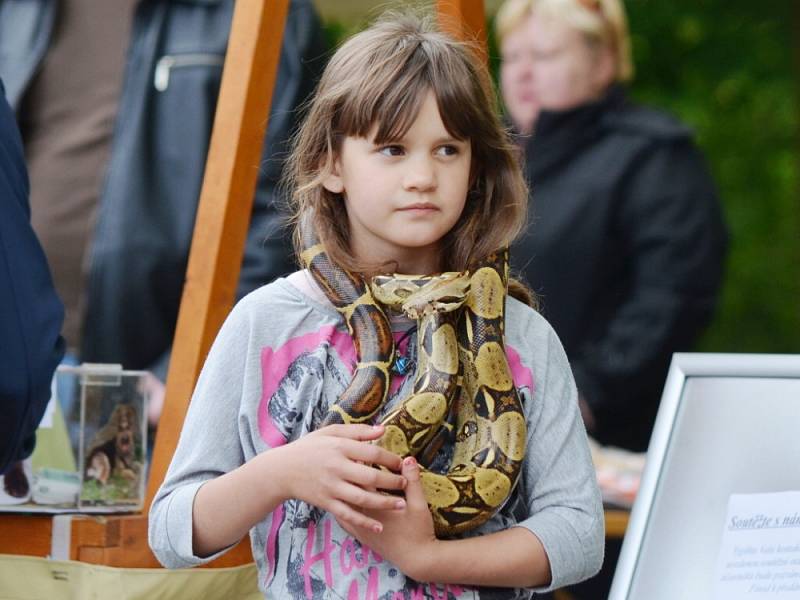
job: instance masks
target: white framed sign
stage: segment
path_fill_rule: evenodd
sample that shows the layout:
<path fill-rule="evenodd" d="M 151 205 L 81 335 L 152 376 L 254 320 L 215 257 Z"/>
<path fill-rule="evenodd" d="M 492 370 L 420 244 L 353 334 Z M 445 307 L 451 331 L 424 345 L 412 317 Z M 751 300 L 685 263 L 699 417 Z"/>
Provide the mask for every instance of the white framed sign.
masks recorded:
<path fill-rule="evenodd" d="M 634 505 L 608 600 L 706 600 L 719 597 L 731 598 L 731 572 L 740 578 L 735 598 L 800 598 L 800 585 L 795 589 L 786 582 L 800 582 L 800 527 L 782 530 L 784 542 L 776 544 L 763 538 L 765 555 L 761 556 L 762 540 L 755 526 L 747 530 L 747 547 L 757 549 L 756 555 L 727 560 L 728 553 L 747 552 L 732 532 L 738 523 L 760 524 L 770 519 L 800 514 L 800 506 L 794 506 L 800 493 L 800 355 L 730 354 L 675 354 L 668 374 L 648 452 L 640 489 Z M 775 570 L 775 556 L 767 556 L 769 547 L 792 549 L 796 545 L 799 553 L 786 555 L 786 564 Z M 779 579 L 765 585 L 767 570 Z"/>

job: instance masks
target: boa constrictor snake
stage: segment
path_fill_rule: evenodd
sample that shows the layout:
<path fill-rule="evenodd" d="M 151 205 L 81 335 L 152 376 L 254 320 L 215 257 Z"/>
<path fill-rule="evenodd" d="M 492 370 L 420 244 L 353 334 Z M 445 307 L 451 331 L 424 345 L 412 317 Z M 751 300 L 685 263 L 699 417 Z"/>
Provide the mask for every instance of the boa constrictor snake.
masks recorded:
<path fill-rule="evenodd" d="M 487 521 L 502 506 L 517 482 L 526 447 L 526 423 L 520 399 L 513 383 L 503 344 L 504 314 L 508 273 L 507 249 L 491 255 L 471 273 L 447 273 L 426 277 L 400 276 L 375 277 L 369 286 L 363 279 L 336 266 L 313 235 L 305 237 L 301 259 L 323 291 L 344 318 L 355 345 L 357 361 L 353 379 L 327 414 L 322 424 L 371 422 L 387 400 L 395 347 L 389 320 L 380 304 L 402 310 L 417 322 L 417 370 L 412 393 L 381 420 L 386 433 L 375 443 L 401 456 L 416 456 L 421 466 L 421 480 L 438 538 L 466 532 Z M 452 462 L 446 475 L 434 472 L 425 467 L 445 440 L 453 444 Z"/>

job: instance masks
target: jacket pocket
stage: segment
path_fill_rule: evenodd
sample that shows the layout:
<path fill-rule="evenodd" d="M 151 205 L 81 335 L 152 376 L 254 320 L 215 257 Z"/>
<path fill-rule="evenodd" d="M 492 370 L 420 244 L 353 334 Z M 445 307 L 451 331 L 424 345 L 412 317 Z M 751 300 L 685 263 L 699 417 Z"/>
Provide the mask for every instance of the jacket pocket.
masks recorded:
<path fill-rule="evenodd" d="M 194 51 L 190 48 L 187 52 L 164 53 L 156 60 L 148 102 L 147 134 L 142 136 L 147 147 L 146 162 L 147 182 L 151 195 L 146 201 L 153 227 L 161 231 L 180 248 L 189 248 L 197 203 L 203 177 L 219 92 L 224 54 L 202 50 Z"/>
<path fill-rule="evenodd" d="M 186 53 L 184 54 L 174 54 L 162 56 L 157 62 L 154 73 L 154 86 L 157 91 L 162 92 L 166 91 L 169 85 L 171 73 L 173 69 L 196 67 L 222 67 L 224 60 L 224 55 L 209 53 Z"/>

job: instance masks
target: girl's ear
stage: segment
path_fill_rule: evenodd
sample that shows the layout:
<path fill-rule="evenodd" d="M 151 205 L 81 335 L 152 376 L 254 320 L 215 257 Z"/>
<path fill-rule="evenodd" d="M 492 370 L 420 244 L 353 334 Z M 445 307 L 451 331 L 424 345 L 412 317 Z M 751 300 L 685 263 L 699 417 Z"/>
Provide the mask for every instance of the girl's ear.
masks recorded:
<path fill-rule="evenodd" d="M 344 191 L 344 182 L 341 173 L 341 167 L 339 159 L 334 159 L 328 172 L 322 179 L 322 184 L 325 189 L 334 194 L 342 194 Z"/>

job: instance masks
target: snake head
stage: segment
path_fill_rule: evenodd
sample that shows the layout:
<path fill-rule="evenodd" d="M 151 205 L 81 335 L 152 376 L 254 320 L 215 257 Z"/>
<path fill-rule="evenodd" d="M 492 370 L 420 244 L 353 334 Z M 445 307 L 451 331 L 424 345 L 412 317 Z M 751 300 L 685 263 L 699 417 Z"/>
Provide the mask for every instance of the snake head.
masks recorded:
<path fill-rule="evenodd" d="M 374 278 L 371 285 L 374 298 L 385 305 L 402 311 L 412 319 L 419 319 L 424 316 L 454 311 L 461 307 L 467 298 L 470 287 L 469 273 L 464 272 L 447 272 L 437 275 L 424 277 L 403 275 L 379 276 Z"/>

